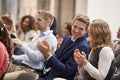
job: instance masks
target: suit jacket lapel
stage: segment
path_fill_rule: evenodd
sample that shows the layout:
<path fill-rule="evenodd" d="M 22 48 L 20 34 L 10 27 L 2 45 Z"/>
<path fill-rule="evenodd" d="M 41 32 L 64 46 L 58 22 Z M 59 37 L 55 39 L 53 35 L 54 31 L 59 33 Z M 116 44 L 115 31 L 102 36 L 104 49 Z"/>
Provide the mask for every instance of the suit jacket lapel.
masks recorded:
<path fill-rule="evenodd" d="M 74 47 L 76 43 L 77 42 L 75 42 L 71 43 L 68 47 L 67 45 L 66 49 L 63 50 L 63 54 L 64 53 L 68 51 Z"/>
<path fill-rule="evenodd" d="M 71 55 L 71 49 L 73 51 L 74 48 L 77 43 L 78 42 L 74 42 L 72 43 L 68 46 L 66 48 L 64 47 L 61 51 L 57 57 L 60 58 L 65 55 L 66 55 L 66 53 L 69 53 L 69 51 Z M 68 55 L 70 54 L 67 54 L 67 56 Z"/>
<path fill-rule="evenodd" d="M 60 48 L 56 54 L 56 57 L 58 57 L 63 54 L 63 49 L 64 51 L 65 46 L 67 43 L 71 38 L 72 37 L 67 37 L 67 39 L 66 37 L 64 41 L 63 39 L 63 41 Z"/>
<path fill-rule="evenodd" d="M 70 52 L 70 55 L 72 51 L 77 48 L 78 41 L 79 42 L 80 42 L 85 39 L 85 36 L 83 36 L 83 37 L 78 39 L 70 45 L 65 49 L 64 48 L 66 47 L 62 47 L 63 46 L 65 46 L 67 42 L 72 38 L 70 37 L 69 37 L 65 40 L 64 41 L 62 45 L 61 44 L 61 49 L 59 50 L 56 57 L 58 58 L 62 58 L 60 57 L 65 55 L 65 54 Z M 68 53 L 67 55 L 69 55 Z"/>

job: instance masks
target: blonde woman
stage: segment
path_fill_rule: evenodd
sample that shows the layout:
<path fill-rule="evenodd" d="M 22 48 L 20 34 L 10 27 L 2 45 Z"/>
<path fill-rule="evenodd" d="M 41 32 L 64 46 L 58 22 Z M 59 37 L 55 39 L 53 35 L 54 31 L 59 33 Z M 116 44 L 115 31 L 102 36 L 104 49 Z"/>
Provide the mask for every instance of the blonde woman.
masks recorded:
<path fill-rule="evenodd" d="M 109 26 L 105 21 L 98 19 L 95 20 L 90 24 L 89 29 L 89 42 L 91 47 L 91 51 L 89 55 L 89 59 L 87 61 L 85 53 L 86 52 L 80 51 L 77 49 L 74 51 L 74 58 L 78 65 L 78 67 L 80 75 L 79 79 L 82 80 L 105 80 L 107 76 L 107 80 L 111 80 L 109 79 L 108 79 L 107 75 L 110 69 L 112 61 L 114 58 L 114 54 L 112 49 L 113 47 L 111 37 L 111 32 L 109 28 Z"/>

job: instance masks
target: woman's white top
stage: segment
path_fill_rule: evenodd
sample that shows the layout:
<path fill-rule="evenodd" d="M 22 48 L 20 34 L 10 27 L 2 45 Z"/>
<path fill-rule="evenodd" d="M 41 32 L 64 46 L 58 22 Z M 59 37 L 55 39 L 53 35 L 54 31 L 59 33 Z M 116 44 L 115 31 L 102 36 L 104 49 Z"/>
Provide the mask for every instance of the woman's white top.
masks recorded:
<path fill-rule="evenodd" d="M 86 65 L 83 65 L 83 67 L 79 69 L 80 76 L 80 80 L 84 79 L 82 73 L 83 69 L 88 72 L 90 76 L 97 80 L 104 80 L 106 77 L 108 73 L 113 59 L 114 59 L 114 55 L 113 51 L 110 47 L 106 46 L 102 48 L 99 55 L 98 68 L 98 69 L 93 66 L 92 67 L 92 63 L 91 65 L 88 61 Z M 90 59 L 90 56 L 89 57 Z"/>

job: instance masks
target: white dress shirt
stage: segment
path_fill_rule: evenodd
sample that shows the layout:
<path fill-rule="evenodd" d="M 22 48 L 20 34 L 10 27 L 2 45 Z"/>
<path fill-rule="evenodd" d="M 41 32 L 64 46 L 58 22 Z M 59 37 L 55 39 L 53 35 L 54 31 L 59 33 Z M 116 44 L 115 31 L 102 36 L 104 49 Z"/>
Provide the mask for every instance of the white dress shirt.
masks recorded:
<path fill-rule="evenodd" d="M 43 41 L 43 40 L 47 41 L 50 47 L 52 47 L 53 51 L 52 49 L 53 53 L 56 51 L 57 47 L 57 42 L 56 38 L 53 34 L 52 32 L 54 31 L 49 30 L 51 31 L 48 31 L 41 33 L 35 37 L 33 39 L 31 43 L 32 44 L 29 48 L 28 46 L 24 44 L 21 46 L 21 50 L 24 51 L 25 54 L 18 56 L 14 56 L 14 59 L 21 60 L 23 61 L 21 62 L 35 69 L 39 69 L 39 70 L 43 69 L 44 65 L 44 60 L 45 60 L 43 55 L 37 48 L 37 42 L 39 41 Z"/>

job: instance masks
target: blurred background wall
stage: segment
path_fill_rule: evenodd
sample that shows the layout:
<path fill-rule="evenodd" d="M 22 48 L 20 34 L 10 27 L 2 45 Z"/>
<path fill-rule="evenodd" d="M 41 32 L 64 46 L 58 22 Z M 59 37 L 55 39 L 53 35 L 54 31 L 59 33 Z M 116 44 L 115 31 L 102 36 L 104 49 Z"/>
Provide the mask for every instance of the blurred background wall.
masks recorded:
<path fill-rule="evenodd" d="M 113 40 L 114 39 L 116 39 L 116 36 L 117 30 L 120 25 L 120 8 L 119 10 L 120 4 L 119 6 L 120 0 L 0 0 L 0 14 L 1 16 L 7 13 L 11 13 L 13 16 L 15 24 L 16 23 L 18 23 L 22 16 L 26 15 L 27 14 L 36 15 L 37 10 L 43 9 L 45 10 L 49 10 L 56 18 L 58 22 L 59 32 L 60 36 L 62 32 L 62 28 L 65 22 L 68 21 L 72 20 L 75 15 L 80 14 L 84 14 L 89 16 L 92 22 L 93 19 L 100 18 L 105 20 L 109 23 L 112 33 Z"/>

